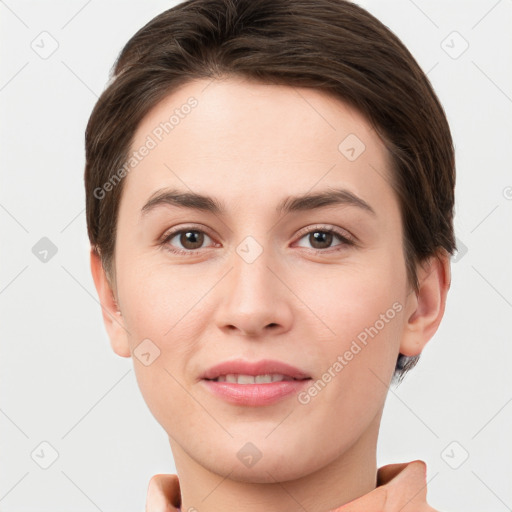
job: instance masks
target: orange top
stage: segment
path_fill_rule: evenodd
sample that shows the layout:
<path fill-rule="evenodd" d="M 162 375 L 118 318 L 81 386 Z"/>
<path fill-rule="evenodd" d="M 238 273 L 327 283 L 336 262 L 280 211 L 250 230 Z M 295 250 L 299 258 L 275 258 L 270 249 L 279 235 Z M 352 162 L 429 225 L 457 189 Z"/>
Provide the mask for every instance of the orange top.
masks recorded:
<path fill-rule="evenodd" d="M 426 463 L 421 460 L 415 460 L 408 463 L 400 463 L 385 465 L 378 469 L 377 476 L 377 487 L 368 493 L 328 512 L 438 512 L 429 506 L 426 500 L 427 491 L 426 476 Z M 180 512 L 179 508 L 181 499 L 178 475 L 155 475 L 150 481 L 148 489 L 147 510 L 157 510 L 164 509 L 169 512 Z"/>
<path fill-rule="evenodd" d="M 429 506 L 426 500 L 427 491 L 426 476 L 426 463 L 421 460 L 415 460 L 408 463 L 400 463 L 385 465 L 378 469 L 377 476 L 377 487 L 368 493 L 329 512 L 438 512 Z"/>

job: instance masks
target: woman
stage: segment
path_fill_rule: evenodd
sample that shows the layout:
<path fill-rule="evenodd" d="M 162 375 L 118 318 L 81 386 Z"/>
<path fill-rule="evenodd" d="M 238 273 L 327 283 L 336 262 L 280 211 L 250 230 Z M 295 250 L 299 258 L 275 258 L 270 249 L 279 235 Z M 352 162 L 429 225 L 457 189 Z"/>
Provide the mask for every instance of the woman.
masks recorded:
<path fill-rule="evenodd" d="M 283 0 L 277 1 L 191 0 L 163 12 L 136 33 L 120 53 L 110 83 L 97 102 L 87 126 L 85 178 L 88 232 L 91 243 L 91 268 L 113 350 L 122 357 L 133 357 L 138 384 L 149 408 L 168 435 L 178 475 L 159 475 L 150 482 L 147 510 L 218 511 L 434 510 L 426 503 L 425 463 L 419 460 L 376 468 L 376 445 L 387 389 L 413 367 L 442 320 L 450 279 L 450 255 L 456 250 L 453 223 L 455 168 L 452 140 L 445 114 L 425 74 L 398 38 L 364 9 L 344 0 Z"/>

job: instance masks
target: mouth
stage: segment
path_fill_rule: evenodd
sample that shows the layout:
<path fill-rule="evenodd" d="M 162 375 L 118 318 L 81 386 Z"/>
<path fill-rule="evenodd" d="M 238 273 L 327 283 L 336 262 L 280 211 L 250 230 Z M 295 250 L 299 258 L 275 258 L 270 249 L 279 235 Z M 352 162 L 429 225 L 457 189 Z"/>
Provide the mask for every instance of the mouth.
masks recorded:
<path fill-rule="evenodd" d="M 276 360 L 270 360 L 250 361 L 242 359 L 236 359 L 223 362 L 207 369 L 200 377 L 201 380 L 239 384 L 268 384 L 276 382 L 309 380 L 312 377 L 305 372 L 287 363 Z"/>
<path fill-rule="evenodd" d="M 225 382 L 245 385 L 250 384 L 269 384 L 274 382 L 289 381 L 294 381 L 311 380 L 311 377 L 299 378 L 294 378 L 287 375 L 279 374 L 262 374 L 258 375 L 238 374 L 227 374 L 225 375 L 219 375 L 218 377 L 211 379 L 204 379 L 206 380 L 216 382 Z"/>
<path fill-rule="evenodd" d="M 217 398 L 238 407 L 255 407 L 268 406 L 292 397 L 296 395 L 308 385 L 307 381 L 312 380 L 311 376 L 289 364 L 274 360 L 263 360 L 255 362 L 239 359 L 224 362 L 212 367 L 203 373 L 200 378 L 206 390 Z"/>

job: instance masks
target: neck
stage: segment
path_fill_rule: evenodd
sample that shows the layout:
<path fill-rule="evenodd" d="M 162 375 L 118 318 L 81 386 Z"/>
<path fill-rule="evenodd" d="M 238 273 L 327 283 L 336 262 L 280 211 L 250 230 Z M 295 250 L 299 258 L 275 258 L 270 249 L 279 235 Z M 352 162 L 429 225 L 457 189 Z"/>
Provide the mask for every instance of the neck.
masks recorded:
<path fill-rule="evenodd" d="M 175 440 L 171 440 L 171 446 L 180 482 L 182 501 L 181 508 L 182 512 L 190 511 L 211 512 L 239 512 L 242 503 L 244 512 L 281 512 L 285 510 L 291 512 L 325 512 L 339 507 L 371 491 L 376 488 L 376 448 L 381 411 L 360 438 L 347 450 L 315 472 L 308 472 L 308 461 L 301 461 L 303 468 L 298 478 L 279 482 L 279 466 L 263 467 L 263 458 L 257 463 L 259 467 L 258 477 L 252 480 L 246 477 L 235 480 L 229 470 L 221 474 L 206 468 L 191 457 Z"/>

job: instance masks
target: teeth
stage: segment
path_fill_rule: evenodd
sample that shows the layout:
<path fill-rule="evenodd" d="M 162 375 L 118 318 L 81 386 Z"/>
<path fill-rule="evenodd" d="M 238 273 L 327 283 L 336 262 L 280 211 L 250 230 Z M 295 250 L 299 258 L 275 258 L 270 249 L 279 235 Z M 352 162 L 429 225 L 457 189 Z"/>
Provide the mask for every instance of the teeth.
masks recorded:
<path fill-rule="evenodd" d="M 293 378 L 279 374 L 269 374 L 253 376 L 249 375 L 237 374 L 227 374 L 229 375 L 220 376 L 213 380 L 217 382 L 227 382 L 241 384 L 269 383 L 273 382 L 282 381 L 287 381 L 294 380 Z"/>

